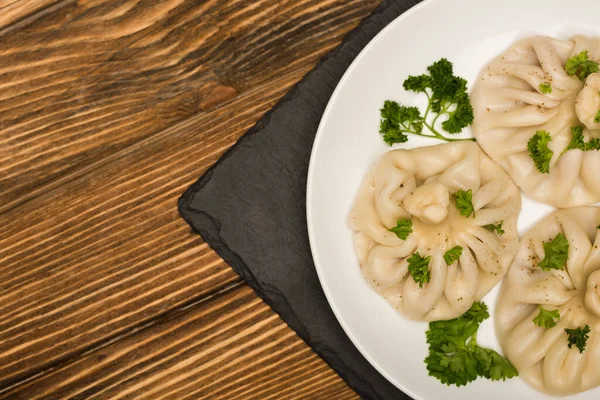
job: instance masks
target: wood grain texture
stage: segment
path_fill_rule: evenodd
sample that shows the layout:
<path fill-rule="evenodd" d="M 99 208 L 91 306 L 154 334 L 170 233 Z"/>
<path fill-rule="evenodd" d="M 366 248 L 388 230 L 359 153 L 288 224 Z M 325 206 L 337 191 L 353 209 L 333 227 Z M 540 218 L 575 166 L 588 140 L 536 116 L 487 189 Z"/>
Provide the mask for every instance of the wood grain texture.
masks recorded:
<path fill-rule="evenodd" d="M 0 211 L 11 208 L 68 180 L 74 172 L 101 161 L 178 122 L 232 98 L 237 94 L 279 78 L 281 74 L 299 67 L 305 67 L 315 60 L 340 40 L 340 35 L 373 8 L 377 1 L 303 0 L 207 0 L 202 2 L 187 0 L 138 1 L 132 0 L 95 0 L 69 3 L 56 12 L 39 19 L 34 23 L 2 38 L 0 45 Z"/>
<path fill-rule="evenodd" d="M 229 148 L 252 125 L 380 2 L 375 0 L 189 1 L 90 0 L 66 3 L 54 13 L 45 14 L 3 36 L 0 45 L 0 227 L 0 390 L 60 365 L 76 361 L 80 355 L 135 330 L 170 311 L 203 298 L 240 279 L 178 216 L 176 198 Z"/>
<path fill-rule="evenodd" d="M 64 0 L 3 0 L 0 4 L 0 34 L 5 29 L 17 24 L 20 22 L 30 22 L 44 14 L 47 10 L 52 11 L 61 6 L 61 4 L 69 2 Z"/>
<path fill-rule="evenodd" d="M 240 286 L 189 309 L 186 313 L 155 322 L 152 326 L 83 357 L 67 366 L 55 369 L 42 378 L 28 383 L 0 396 L 0 398 L 29 400 L 40 399 L 91 398 L 102 399 L 153 399 L 269 400 L 354 399 L 358 398 L 336 374 L 303 342 L 245 285 Z"/>

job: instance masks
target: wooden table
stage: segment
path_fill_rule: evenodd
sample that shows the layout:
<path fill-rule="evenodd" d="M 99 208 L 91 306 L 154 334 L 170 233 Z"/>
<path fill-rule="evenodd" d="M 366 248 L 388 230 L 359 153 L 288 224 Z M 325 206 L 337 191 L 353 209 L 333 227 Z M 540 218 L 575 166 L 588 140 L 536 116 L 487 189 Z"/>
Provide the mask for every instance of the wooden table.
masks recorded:
<path fill-rule="evenodd" d="M 291 331 L 178 216 L 176 199 L 358 23 L 380 4 L 378 0 L 4 0 L 0 1 L 0 398 L 20 399 L 97 398 L 198 399 L 348 399 L 357 397 L 345 383 Z"/>

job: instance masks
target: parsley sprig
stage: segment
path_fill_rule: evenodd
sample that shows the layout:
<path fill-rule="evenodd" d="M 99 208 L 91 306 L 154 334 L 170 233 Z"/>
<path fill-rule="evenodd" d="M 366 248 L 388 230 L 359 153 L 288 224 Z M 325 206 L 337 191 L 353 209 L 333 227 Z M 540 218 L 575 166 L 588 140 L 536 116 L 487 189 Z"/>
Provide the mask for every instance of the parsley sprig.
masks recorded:
<path fill-rule="evenodd" d="M 482 347 L 477 344 L 477 332 L 481 323 L 489 317 L 487 306 L 481 302 L 475 302 L 469 311 L 460 317 L 449 321 L 437 321 L 429 323 L 429 329 L 426 334 L 429 347 L 429 354 L 425 359 L 429 375 L 435 377 L 443 383 L 449 385 L 463 386 L 479 377 L 483 377 L 496 381 L 509 379 L 518 375 L 518 371 L 509 361 L 494 350 Z"/>
<path fill-rule="evenodd" d="M 550 83 L 548 82 L 544 82 L 540 84 L 539 87 L 540 92 L 544 94 L 548 94 L 552 93 L 552 88 Z"/>
<path fill-rule="evenodd" d="M 430 278 L 429 263 L 431 259 L 431 256 L 423 257 L 416 251 L 408 260 L 408 269 L 415 282 L 418 283 L 420 288 L 423 288 L 423 284 L 430 282 Z"/>
<path fill-rule="evenodd" d="M 543 245 L 545 256 L 543 260 L 538 265 L 543 271 L 558 270 L 564 269 L 568 257 L 569 243 L 563 233 L 559 233 L 549 242 L 544 242 Z"/>
<path fill-rule="evenodd" d="M 454 262 L 458 261 L 463 251 L 463 247 L 459 246 L 456 246 L 451 249 L 450 249 L 445 253 L 443 257 L 445 261 L 448 266 L 452 265 Z"/>
<path fill-rule="evenodd" d="M 550 149 L 548 145 L 552 140 L 551 134 L 543 130 L 538 130 L 534 136 L 529 141 L 527 146 L 529 154 L 539 172 L 546 173 L 550 173 L 550 162 L 553 156 L 554 152 Z M 600 150 L 600 138 L 593 138 L 586 142 L 583 134 L 584 126 L 571 126 L 572 138 L 567 146 L 560 155 L 559 158 L 563 156 L 567 151 L 575 149 L 586 151 Z"/>
<path fill-rule="evenodd" d="M 565 68 L 566 72 L 570 75 L 576 75 L 581 81 L 585 81 L 588 76 L 599 71 L 599 64 L 595 61 L 589 59 L 588 51 L 584 50 L 578 54 L 568 59 L 566 63 Z"/>
<path fill-rule="evenodd" d="M 565 149 L 561 155 L 568 151 L 572 149 L 578 149 L 584 151 L 600 150 L 600 138 L 593 138 L 586 142 L 584 138 L 583 131 L 584 130 L 583 126 L 575 126 L 571 127 L 572 138 L 568 145 Z"/>
<path fill-rule="evenodd" d="M 456 202 L 457 209 L 458 209 L 460 214 L 468 218 L 472 216 L 474 219 L 475 215 L 475 210 L 472 201 L 473 194 L 471 189 L 467 190 L 467 191 L 460 189 L 453 196 Z"/>
<path fill-rule="evenodd" d="M 533 319 L 533 323 L 540 327 L 547 328 L 551 328 L 556 326 L 557 322 L 560 318 L 559 310 L 548 311 L 541 306 L 539 306 L 539 314 Z"/>
<path fill-rule="evenodd" d="M 387 230 L 396 234 L 397 237 L 402 240 L 406 240 L 409 234 L 413 232 L 412 227 L 413 223 L 410 219 L 402 218 L 397 220 L 397 225 Z"/>
<path fill-rule="evenodd" d="M 487 229 L 491 231 L 496 233 L 498 236 L 502 236 L 506 233 L 505 232 L 502 227 L 504 221 L 500 221 L 495 224 L 490 224 L 483 226 Z"/>
<path fill-rule="evenodd" d="M 548 143 L 552 140 L 550 133 L 543 130 L 538 130 L 532 138 L 528 142 L 527 146 L 530 156 L 539 172 L 544 173 L 549 173 L 550 169 L 550 162 L 554 152 L 548 147 Z"/>
<path fill-rule="evenodd" d="M 474 116 L 467 90 L 467 81 L 454 75 L 452 63 L 443 58 L 426 68 L 429 73 L 417 76 L 409 76 L 404 82 L 403 86 L 405 90 L 426 94 L 428 101 L 428 105 L 423 115 L 417 107 L 408 107 L 391 100 L 386 100 L 381 111 L 380 131 L 385 142 L 389 145 L 408 141 L 408 134 L 438 139 L 450 142 L 466 140 L 474 141 L 474 138 L 462 139 L 448 138 L 437 130 L 436 125 L 440 118 L 447 117 L 441 124 L 442 130 L 451 134 L 458 134 L 466 127 L 473 123 Z M 425 127 L 429 133 L 424 132 Z"/>
<path fill-rule="evenodd" d="M 591 331 L 590 327 L 586 324 L 582 329 L 582 327 L 578 327 L 574 329 L 564 329 L 568 336 L 568 347 L 572 348 L 573 345 L 577 347 L 581 354 L 585 349 L 587 342 L 589 338 L 589 334 Z"/>

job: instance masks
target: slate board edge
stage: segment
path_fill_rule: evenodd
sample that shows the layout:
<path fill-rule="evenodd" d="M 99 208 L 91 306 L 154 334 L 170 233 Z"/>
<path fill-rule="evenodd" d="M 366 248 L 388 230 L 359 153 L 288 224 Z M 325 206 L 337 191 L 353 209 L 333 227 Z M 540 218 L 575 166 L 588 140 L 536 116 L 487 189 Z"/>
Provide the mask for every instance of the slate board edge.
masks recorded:
<path fill-rule="evenodd" d="M 296 326 L 303 326 L 290 307 L 282 304 L 277 304 L 264 294 L 270 292 L 277 292 L 277 288 L 271 287 L 267 288 L 260 284 L 240 256 L 230 249 L 222 238 L 211 235 L 209 231 L 195 225 L 187 215 L 195 214 L 214 226 L 219 224 L 209 215 L 192 209 L 188 206 L 194 194 L 199 191 L 211 180 L 213 171 L 223 161 L 233 154 L 238 146 L 269 125 L 272 114 L 284 105 L 298 96 L 299 92 L 299 87 L 303 82 L 311 77 L 315 71 L 319 70 L 324 63 L 338 54 L 348 42 L 361 32 L 362 28 L 393 5 L 394 0 L 386 0 L 343 39 L 342 43 L 321 59 L 315 67 L 308 73 L 271 109 L 231 147 L 224 153 L 222 157 L 205 172 L 203 176 L 188 188 L 178 201 L 178 207 L 180 215 L 191 227 L 194 232 L 200 235 L 209 246 L 234 269 L 237 274 L 252 288 L 259 297 L 289 325 L 290 315 L 297 321 Z M 333 349 L 319 348 L 314 348 L 307 334 L 304 330 L 293 329 L 304 342 L 310 347 L 351 387 L 363 398 L 367 398 L 352 382 L 346 374 L 347 370 L 338 367 L 330 362 L 333 353 Z M 355 378 L 370 386 L 370 383 L 356 376 Z M 285 299 L 283 295 L 278 295 L 279 298 Z M 216 233 L 220 231 L 217 225 Z M 331 354 L 325 355 L 328 350 Z"/>

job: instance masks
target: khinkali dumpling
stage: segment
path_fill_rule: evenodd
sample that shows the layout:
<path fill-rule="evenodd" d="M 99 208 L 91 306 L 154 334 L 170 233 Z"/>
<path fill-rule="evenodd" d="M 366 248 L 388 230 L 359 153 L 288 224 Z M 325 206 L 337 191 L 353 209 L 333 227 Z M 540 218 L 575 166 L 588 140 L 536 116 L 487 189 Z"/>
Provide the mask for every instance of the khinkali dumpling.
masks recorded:
<path fill-rule="evenodd" d="M 474 142 L 457 142 L 408 150 L 394 150 L 387 153 L 377 162 L 362 185 L 349 217 L 360 265 L 368 282 L 402 314 L 411 319 L 428 321 L 450 319 L 460 316 L 487 293 L 502 279 L 518 247 L 516 220 L 521 207 L 520 192 L 504 171 L 483 154 Z M 416 252 L 423 258 L 431 257 L 425 271 L 429 271 L 430 280 L 421 287 L 409 272 L 409 259 Z M 454 196 L 459 191 L 465 194 L 471 191 L 474 214 L 469 217 L 460 214 Z M 388 229 L 395 228 L 400 220 L 411 220 L 411 231 L 404 239 Z M 457 245 L 463 248 L 462 254 L 448 265 L 443 255 Z"/>
<path fill-rule="evenodd" d="M 497 303 L 496 328 L 504 353 L 518 370 L 520 375 L 535 388 L 552 394 L 563 395 L 581 392 L 600 385 L 600 229 L 600 207 L 581 207 L 554 212 L 544 219 L 522 239 L 520 248 L 504 280 Z M 575 344 L 569 349 L 567 329 L 586 329 L 585 325 L 589 326 L 589 338 L 582 354 Z M 549 327 L 539 326 L 533 321 L 542 312 L 540 305 L 547 312 L 558 312 Z M 558 240 L 562 240 L 562 246 L 558 246 Z"/>
<path fill-rule="evenodd" d="M 583 127 L 586 141 L 600 137 L 600 125 L 594 121 L 600 108 L 600 74 L 591 74 L 585 83 L 576 76 L 567 74 L 565 64 L 569 58 L 586 51 L 590 60 L 600 61 L 600 39 L 578 35 L 567 41 L 541 36 L 530 37 L 519 41 L 485 67 L 474 86 L 471 97 L 475 118 L 472 128 L 478 143 L 489 156 L 503 167 L 525 193 L 536 200 L 561 208 L 586 205 L 600 201 L 600 151 L 585 151 L 574 149 L 562 154 L 573 137 L 572 127 Z M 552 140 L 548 146 L 554 153 L 550 161 L 549 173 L 540 173 L 528 154 L 528 141 L 540 130 L 550 133 Z"/>

